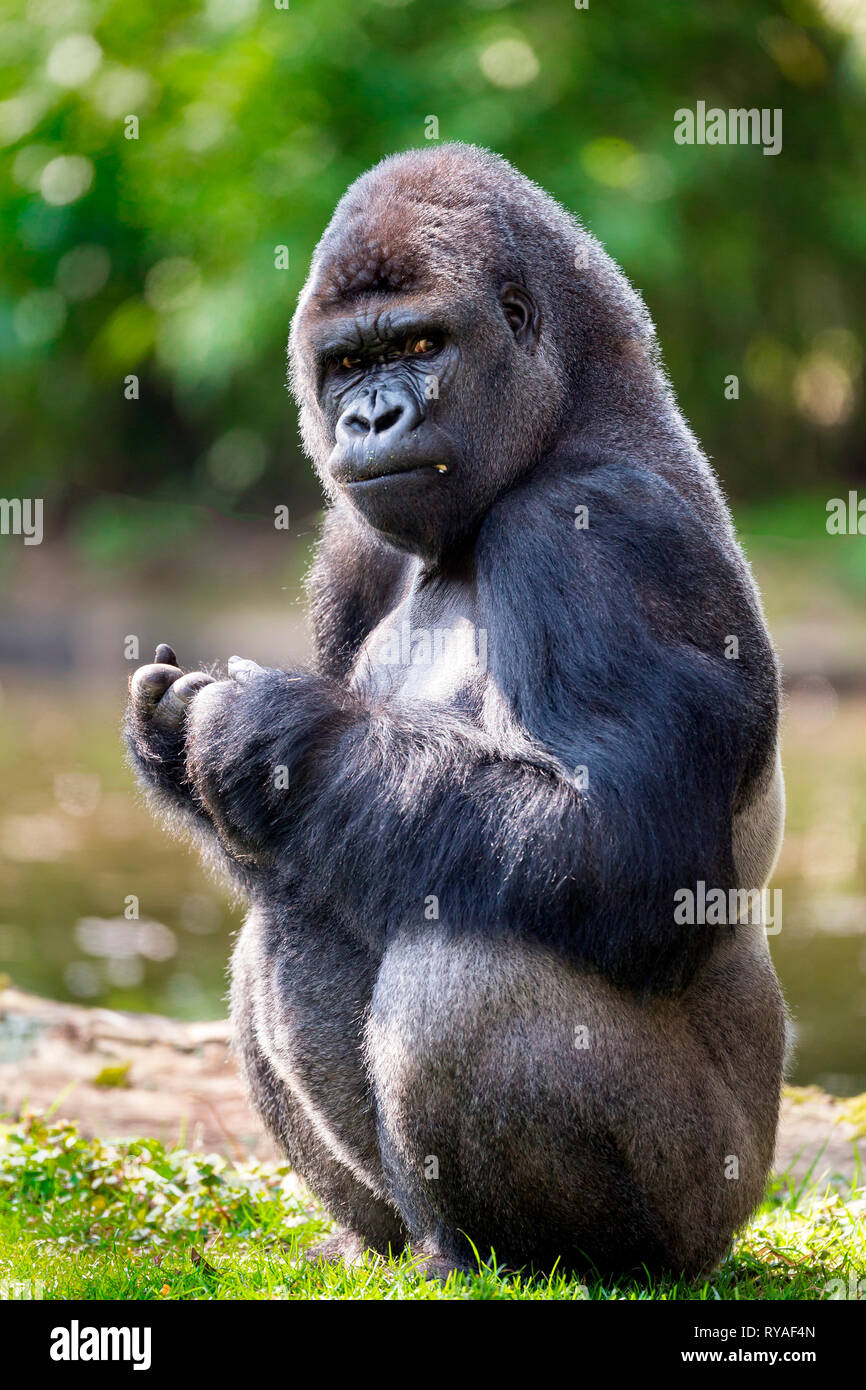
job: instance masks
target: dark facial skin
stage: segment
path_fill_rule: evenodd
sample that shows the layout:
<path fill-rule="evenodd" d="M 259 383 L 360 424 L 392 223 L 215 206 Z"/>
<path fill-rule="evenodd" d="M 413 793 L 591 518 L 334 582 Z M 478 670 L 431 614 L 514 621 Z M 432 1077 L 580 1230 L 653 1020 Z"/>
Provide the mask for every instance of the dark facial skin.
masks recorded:
<path fill-rule="evenodd" d="M 403 549 L 438 559 L 471 534 L 497 494 L 484 480 L 485 440 L 477 438 L 472 417 L 473 379 L 507 365 L 513 354 L 533 351 L 539 328 L 538 310 L 525 289 L 510 283 L 501 287 L 489 324 L 467 324 L 457 308 L 450 313 L 394 295 L 360 306 L 354 312 L 322 315 L 310 331 L 310 346 L 316 356 L 319 406 L 335 441 L 324 471 L 371 526 Z"/>

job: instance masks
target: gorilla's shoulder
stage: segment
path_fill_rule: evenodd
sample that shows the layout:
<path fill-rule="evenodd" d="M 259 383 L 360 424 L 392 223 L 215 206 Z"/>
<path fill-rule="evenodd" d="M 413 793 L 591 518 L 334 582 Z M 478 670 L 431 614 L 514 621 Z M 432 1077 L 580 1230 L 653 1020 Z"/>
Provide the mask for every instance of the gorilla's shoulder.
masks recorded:
<path fill-rule="evenodd" d="M 480 552 L 538 543 L 547 534 L 562 547 L 567 530 L 575 544 L 589 542 L 583 550 L 632 548 L 656 541 L 669 549 L 679 542 L 690 547 L 693 561 L 700 562 L 710 548 L 716 562 L 723 557 L 736 564 L 738 554 L 728 513 L 709 471 L 696 466 L 663 471 L 656 462 L 618 453 L 575 454 L 543 460 L 527 479 L 522 480 L 499 499 L 487 515 L 479 539 Z M 574 548 L 566 544 L 565 553 Z"/>
<path fill-rule="evenodd" d="M 759 597 L 720 496 L 717 508 L 702 504 L 651 463 L 618 455 L 585 462 L 582 458 L 548 460 L 529 478 L 500 499 L 485 519 L 477 547 L 478 586 L 488 608 L 510 611 L 515 633 L 530 626 L 551 634 L 584 631 L 584 641 L 626 643 L 626 628 L 633 628 L 633 644 L 644 645 L 648 635 L 712 655 L 722 652 L 726 633 L 743 633 L 741 667 L 759 667 L 773 683 L 775 666 L 762 619 Z"/>

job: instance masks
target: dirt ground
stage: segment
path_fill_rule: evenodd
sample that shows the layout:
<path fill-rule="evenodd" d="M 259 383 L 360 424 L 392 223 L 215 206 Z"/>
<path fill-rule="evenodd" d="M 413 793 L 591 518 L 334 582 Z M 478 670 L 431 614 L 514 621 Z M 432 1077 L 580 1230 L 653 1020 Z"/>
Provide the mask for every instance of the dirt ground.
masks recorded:
<path fill-rule="evenodd" d="M 8 987 L 0 993 L 0 1112 L 8 1123 L 24 1106 L 77 1120 L 83 1132 L 108 1137 L 154 1136 L 165 1142 L 222 1153 L 234 1159 L 277 1157 L 276 1150 L 247 1103 L 229 1043 L 228 1021 L 189 1024 L 156 1015 L 124 1013 L 59 1003 Z M 776 1158 L 777 1168 L 793 1167 L 800 1177 L 815 1163 L 813 1177 L 853 1176 L 859 1151 L 866 1158 L 866 1098 L 844 1100 L 811 1088 L 787 1088 L 783 1099 Z"/>

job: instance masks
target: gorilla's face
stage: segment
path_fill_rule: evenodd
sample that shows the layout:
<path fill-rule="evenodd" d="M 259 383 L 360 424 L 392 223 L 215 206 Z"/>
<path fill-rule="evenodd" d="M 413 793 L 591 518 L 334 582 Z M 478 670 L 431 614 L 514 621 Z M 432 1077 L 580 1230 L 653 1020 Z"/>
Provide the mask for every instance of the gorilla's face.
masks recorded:
<path fill-rule="evenodd" d="M 395 544 L 426 556 L 440 555 L 463 536 L 471 533 L 493 501 L 521 470 L 515 456 L 521 435 L 521 378 L 539 335 L 539 312 L 523 287 L 508 283 L 492 291 L 485 305 L 445 305 L 417 294 L 368 295 L 350 308 L 309 304 L 299 326 L 302 348 L 316 384 L 316 412 L 331 452 L 320 466 L 329 490 L 342 493 L 371 525 Z"/>

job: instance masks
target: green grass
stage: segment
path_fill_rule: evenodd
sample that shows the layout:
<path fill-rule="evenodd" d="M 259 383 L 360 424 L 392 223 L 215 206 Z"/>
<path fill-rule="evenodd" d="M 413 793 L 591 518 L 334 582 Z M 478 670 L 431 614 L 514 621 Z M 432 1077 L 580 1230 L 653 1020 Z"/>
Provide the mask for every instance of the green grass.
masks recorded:
<path fill-rule="evenodd" d="M 407 1255 L 389 1262 L 368 1261 L 350 1270 L 305 1262 L 302 1251 L 329 1229 L 328 1219 L 285 1167 L 252 1163 L 233 1166 L 220 1156 L 166 1148 L 151 1139 L 115 1143 L 81 1137 L 73 1124 L 28 1115 L 14 1125 L 0 1127 L 0 1297 L 35 1296 L 50 1299 L 381 1299 L 398 1300 L 823 1299 L 848 1289 L 866 1270 L 866 1190 L 838 1184 L 819 1190 L 781 1178 L 773 1181 L 765 1202 L 720 1269 L 703 1282 L 631 1280 L 616 1284 L 589 1277 L 585 1285 L 562 1276 L 499 1275 L 493 1265 L 471 1276 L 453 1275 L 445 1285 L 429 1280 Z"/>

